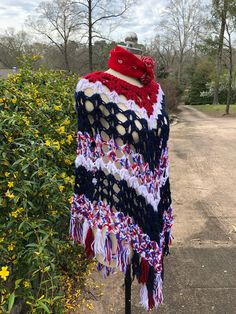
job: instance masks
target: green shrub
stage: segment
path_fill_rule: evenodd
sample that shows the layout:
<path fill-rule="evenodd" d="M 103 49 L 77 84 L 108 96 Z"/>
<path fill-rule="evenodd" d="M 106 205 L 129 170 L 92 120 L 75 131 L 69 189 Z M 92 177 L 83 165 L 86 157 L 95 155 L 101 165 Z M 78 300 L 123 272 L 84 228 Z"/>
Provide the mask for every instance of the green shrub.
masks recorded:
<path fill-rule="evenodd" d="M 207 83 L 211 80 L 211 76 L 214 69 L 212 63 L 208 60 L 203 60 L 202 62 L 197 65 L 193 74 L 190 87 L 189 92 L 185 100 L 186 100 L 185 103 L 194 105 L 212 103 L 213 99 L 213 95 L 205 95 L 203 98 L 202 94 L 207 88 Z"/>
<path fill-rule="evenodd" d="M 64 313 L 69 306 L 65 296 L 68 282 L 79 279 L 77 283 L 81 284 L 86 273 L 87 263 L 82 250 L 79 246 L 74 247 L 70 240 L 68 235 L 70 199 L 73 191 L 74 161 L 76 145 L 76 120 L 73 96 L 76 82 L 79 78 L 75 75 L 68 75 L 62 71 L 33 70 L 33 62 L 37 62 L 37 56 L 30 58 L 24 56 L 22 63 L 22 68 L 18 73 L 0 81 L 0 187 L 1 191 L 0 202 L 0 313 L 10 313 L 11 309 L 17 305 L 21 308 L 22 313 Z"/>

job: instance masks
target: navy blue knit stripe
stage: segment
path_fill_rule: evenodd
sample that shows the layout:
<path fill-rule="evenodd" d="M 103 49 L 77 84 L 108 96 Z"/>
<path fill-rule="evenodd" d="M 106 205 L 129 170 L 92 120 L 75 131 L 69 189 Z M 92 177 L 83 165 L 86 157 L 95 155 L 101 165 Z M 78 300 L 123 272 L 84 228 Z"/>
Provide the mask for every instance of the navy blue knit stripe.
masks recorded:
<path fill-rule="evenodd" d="M 166 147 L 169 134 L 169 126 L 168 117 L 163 106 L 162 114 L 158 116 L 157 123 L 158 129 L 149 130 L 146 119 L 137 117 L 134 111 L 130 110 L 122 111 L 116 103 L 108 102 L 110 103 L 104 103 L 99 94 L 94 94 L 90 97 L 87 96 L 81 91 L 75 94 L 76 104 L 76 109 L 78 113 L 78 129 L 83 132 L 86 131 L 92 136 L 96 133 L 104 131 L 108 135 L 113 137 L 114 139 L 121 138 L 124 143 L 128 143 L 133 145 L 137 153 L 140 153 L 143 157 L 144 161 L 149 163 L 150 168 L 152 171 L 159 162 L 162 150 Z M 118 120 L 116 116 L 119 112 L 126 116 L 127 120 L 123 124 Z M 99 108 L 100 105 L 104 105 L 109 112 L 109 116 L 106 118 Z M 90 101 L 93 105 L 94 109 L 88 113 L 85 106 L 86 101 Z M 126 130 L 124 135 L 119 134 L 116 126 L 120 123 Z M 137 132 L 139 136 L 139 141 L 135 143 L 132 136 L 132 132 Z M 138 130 L 134 122 L 136 119 L 142 124 L 142 129 Z M 105 129 L 101 122 L 101 119 L 105 119 L 109 126 L 109 128 Z M 89 120 L 89 115 L 94 119 L 93 124 Z M 165 119 L 167 120 L 167 124 L 165 123 Z"/>
<path fill-rule="evenodd" d="M 169 206 L 171 202 L 169 188 L 169 181 L 167 180 L 166 184 L 161 189 L 161 200 L 158 206 L 158 211 L 154 211 L 152 205 L 147 203 L 144 197 L 136 193 L 135 189 L 128 187 L 127 182 L 124 180 L 119 181 L 111 174 L 107 175 L 101 170 L 99 170 L 94 173 L 87 170 L 84 166 L 79 166 L 75 171 L 75 187 L 74 192 L 79 195 L 84 194 L 91 200 L 106 199 L 110 205 L 115 207 L 116 210 L 121 211 L 126 215 L 131 216 L 135 222 L 142 228 L 143 232 L 149 235 L 150 239 L 159 243 L 159 234 L 161 233 L 163 226 L 163 213 Z M 117 184 L 120 190 L 117 194 L 114 190 L 114 185 Z"/>

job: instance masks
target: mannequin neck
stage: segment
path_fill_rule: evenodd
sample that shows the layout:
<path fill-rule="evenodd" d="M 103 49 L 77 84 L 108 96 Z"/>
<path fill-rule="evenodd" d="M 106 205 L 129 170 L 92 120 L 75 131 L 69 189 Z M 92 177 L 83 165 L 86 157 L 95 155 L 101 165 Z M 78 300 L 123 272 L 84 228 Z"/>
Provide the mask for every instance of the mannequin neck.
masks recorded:
<path fill-rule="evenodd" d="M 116 71 L 110 68 L 104 73 L 108 73 L 125 81 L 131 84 L 139 87 L 143 87 L 143 86 L 139 80 L 132 77 L 127 76 Z"/>

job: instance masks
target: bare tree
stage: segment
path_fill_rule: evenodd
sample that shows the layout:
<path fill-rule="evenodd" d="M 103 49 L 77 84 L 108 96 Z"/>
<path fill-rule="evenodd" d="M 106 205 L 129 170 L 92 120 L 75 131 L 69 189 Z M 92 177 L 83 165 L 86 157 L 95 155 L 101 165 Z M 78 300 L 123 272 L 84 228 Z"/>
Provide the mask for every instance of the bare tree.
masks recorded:
<path fill-rule="evenodd" d="M 227 103 L 225 109 L 225 113 L 226 115 L 229 114 L 230 105 L 232 100 L 232 91 L 233 71 L 233 55 L 232 38 L 232 34 L 235 30 L 236 24 L 234 19 L 230 18 L 226 20 L 226 31 L 227 37 L 225 38 L 225 42 L 224 46 L 227 48 L 228 56 L 228 82 L 227 99 Z"/>
<path fill-rule="evenodd" d="M 83 24 L 85 27 L 85 35 L 88 39 L 89 57 L 89 67 L 90 71 L 93 71 L 93 42 L 95 38 L 105 39 L 102 34 L 105 22 L 109 20 L 115 19 L 117 20 L 125 16 L 125 14 L 130 7 L 134 0 L 122 0 L 118 1 L 118 0 L 114 1 L 106 0 L 82 0 L 80 1 L 75 1 L 72 3 L 79 5 L 80 9 L 84 14 L 84 19 Z"/>
<path fill-rule="evenodd" d="M 22 31 L 16 33 L 14 29 L 10 28 L 5 31 L 5 33 L 0 35 L 0 61 L 3 65 L 4 66 L 10 68 L 17 65 L 17 58 L 21 56 L 21 54 L 26 53 L 29 46 L 30 40 L 30 39 L 27 33 Z"/>
<path fill-rule="evenodd" d="M 182 71 L 185 59 L 187 53 L 194 48 L 199 37 L 203 19 L 202 15 L 203 9 L 202 11 L 201 1 L 195 0 L 171 0 L 169 5 L 166 9 L 164 17 L 160 24 L 161 30 L 161 36 L 172 40 L 174 47 L 175 45 L 176 54 L 178 61 L 178 72 L 177 70 L 178 83 L 181 84 L 182 76 Z"/>
<path fill-rule="evenodd" d="M 31 16 L 27 22 L 27 24 L 33 28 L 38 34 L 42 35 L 48 39 L 50 43 L 56 46 L 64 57 L 65 67 L 68 71 L 70 70 L 69 57 L 69 42 L 76 32 L 78 33 L 83 23 L 81 20 L 83 17 L 83 13 L 80 9 L 78 5 L 71 0 L 56 0 L 54 1 L 49 1 L 40 3 L 37 10 L 39 17 Z"/>
<path fill-rule="evenodd" d="M 172 72 L 175 66 L 176 60 L 176 51 L 173 38 L 170 38 L 167 33 L 166 35 L 157 35 L 151 42 L 149 48 L 149 54 L 157 61 L 155 64 L 155 73 L 157 78 L 165 77 Z"/>
<path fill-rule="evenodd" d="M 214 87 L 214 93 L 213 104 L 218 104 L 219 102 L 219 82 L 222 69 L 222 59 L 225 33 L 226 29 L 227 17 L 231 16 L 235 16 L 236 10 L 236 5 L 235 0 L 213 0 L 212 3 L 212 13 L 213 17 L 217 20 L 219 24 L 218 29 L 219 36 L 218 37 L 217 46 L 216 67 L 216 75 Z M 216 27 L 217 23 L 215 23 Z"/>

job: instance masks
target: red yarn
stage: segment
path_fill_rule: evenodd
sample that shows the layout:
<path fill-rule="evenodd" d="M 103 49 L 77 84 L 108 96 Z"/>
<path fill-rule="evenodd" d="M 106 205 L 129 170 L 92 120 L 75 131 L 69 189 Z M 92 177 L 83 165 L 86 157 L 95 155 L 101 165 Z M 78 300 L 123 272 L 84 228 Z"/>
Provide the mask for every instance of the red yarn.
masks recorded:
<path fill-rule="evenodd" d="M 141 259 L 140 268 L 140 275 L 138 279 L 138 282 L 143 284 L 147 283 L 149 272 L 149 265 L 147 261 L 143 258 Z"/>
<path fill-rule="evenodd" d="M 148 292 L 148 301 L 149 309 L 153 309 L 155 306 L 155 302 L 153 296 L 153 291 L 149 291 L 151 292 Z"/>
<path fill-rule="evenodd" d="M 154 62 L 152 58 L 147 56 L 142 56 L 140 59 L 132 53 L 125 49 L 120 46 L 116 46 L 113 50 L 110 51 L 110 57 L 108 61 L 108 66 L 112 69 L 121 73 L 128 76 L 139 79 L 142 84 L 147 85 L 153 80 L 154 76 L 153 70 Z"/>
<path fill-rule="evenodd" d="M 111 92 L 114 91 L 120 95 L 124 95 L 127 100 L 132 100 L 141 108 L 146 108 L 147 113 L 149 117 L 153 112 L 153 106 L 157 101 L 157 95 L 159 88 L 159 84 L 152 80 L 148 85 L 144 85 L 143 87 L 139 87 L 125 81 L 108 73 L 104 72 L 93 72 L 84 76 L 84 78 L 94 83 L 97 81 L 99 81 L 108 88 Z"/>
<path fill-rule="evenodd" d="M 85 251 L 87 258 L 91 258 L 95 256 L 94 251 L 92 245 L 94 241 L 94 237 L 93 232 L 91 228 L 89 228 L 85 241 Z"/>

